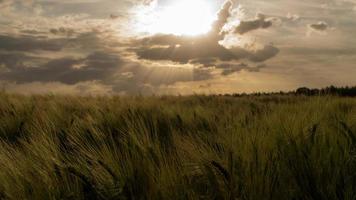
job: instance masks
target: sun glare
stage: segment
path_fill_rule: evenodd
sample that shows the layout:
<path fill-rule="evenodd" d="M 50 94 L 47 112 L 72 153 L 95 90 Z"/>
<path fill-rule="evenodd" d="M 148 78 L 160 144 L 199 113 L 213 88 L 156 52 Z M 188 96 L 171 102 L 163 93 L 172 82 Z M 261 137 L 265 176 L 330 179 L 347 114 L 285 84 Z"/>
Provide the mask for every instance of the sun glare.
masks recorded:
<path fill-rule="evenodd" d="M 207 33 L 210 29 L 212 24 L 216 17 L 212 7 L 208 2 L 208 0 L 176 0 L 170 4 L 165 6 L 161 6 L 156 4 L 152 5 L 148 8 L 141 8 L 141 10 L 137 10 L 138 16 L 138 21 L 137 28 L 139 32 L 144 32 L 152 34 L 162 33 L 166 34 L 185 35 L 197 35 Z"/>

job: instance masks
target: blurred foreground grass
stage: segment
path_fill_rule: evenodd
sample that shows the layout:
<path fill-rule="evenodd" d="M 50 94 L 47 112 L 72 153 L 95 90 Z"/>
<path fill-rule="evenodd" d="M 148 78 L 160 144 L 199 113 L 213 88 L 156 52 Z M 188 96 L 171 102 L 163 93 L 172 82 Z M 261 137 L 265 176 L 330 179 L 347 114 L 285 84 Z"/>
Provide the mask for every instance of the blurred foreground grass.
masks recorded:
<path fill-rule="evenodd" d="M 0 199 L 242 199 L 356 199 L 356 99 L 336 97 L 298 97 L 294 96 L 234 97 L 201 96 L 179 97 L 87 97 L 53 96 L 28 96 L 12 95 L 0 93 Z"/>

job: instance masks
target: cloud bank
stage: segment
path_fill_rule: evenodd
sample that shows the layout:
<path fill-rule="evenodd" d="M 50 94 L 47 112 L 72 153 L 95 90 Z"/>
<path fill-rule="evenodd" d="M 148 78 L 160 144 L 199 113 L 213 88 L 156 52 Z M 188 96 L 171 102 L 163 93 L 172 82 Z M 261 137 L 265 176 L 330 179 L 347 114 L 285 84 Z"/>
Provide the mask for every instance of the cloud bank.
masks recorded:
<path fill-rule="evenodd" d="M 228 92 L 277 89 L 276 90 L 293 89 L 302 85 L 313 87 L 342 84 L 356 84 L 352 75 L 356 73 L 354 65 L 356 58 L 354 53 L 356 44 L 354 37 L 356 12 L 352 9 L 356 6 L 354 0 L 342 1 L 331 0 L 327 2 L 316 0 L 305 2 L 296 2 L 272 0 L 268 2 L 260 0 L 245 1 L 238 5 L 235 1 L 222 1 L 216 9 L 216 20 L 211 26 L 210 32 L 197 36 L 171 35 L 163 34 L 149 35 L 132 30 L 131 22 L 135 20 L 131 9 L 137 6 L 149 7 L 155 4 L 159 6 L 169 5 L 174 0 L 72 0 L 54 1 L 40 0 L 0 0 L 0 86 L 12 91 L 56 91 L 60 92 L 67 91 L 82 93 L 139 94 L 151 94 L 163 91 L 176 94 L 180 91 L 200 92 L 198 91 Z M 312 31 L 318 34 L 305 34 Z M 217 0 L 209 3 L 217 4 Z"/>

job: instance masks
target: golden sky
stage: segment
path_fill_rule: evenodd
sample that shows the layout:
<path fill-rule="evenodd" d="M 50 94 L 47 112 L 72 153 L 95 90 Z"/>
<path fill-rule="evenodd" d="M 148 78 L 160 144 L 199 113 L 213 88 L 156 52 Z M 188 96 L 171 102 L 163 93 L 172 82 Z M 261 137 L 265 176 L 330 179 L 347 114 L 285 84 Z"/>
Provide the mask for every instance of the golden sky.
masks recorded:
<path fill-rule="evenodd" d="M 291 90 L 304 86 L 313 87 L 356 85 L 356 0 L 301 0 L 297 1 L 261 0 L 88 0 L 0 0 L 0 86 L 7 91 L 25 93 L 104 94 L 172 94 L 260 92 Z"/>

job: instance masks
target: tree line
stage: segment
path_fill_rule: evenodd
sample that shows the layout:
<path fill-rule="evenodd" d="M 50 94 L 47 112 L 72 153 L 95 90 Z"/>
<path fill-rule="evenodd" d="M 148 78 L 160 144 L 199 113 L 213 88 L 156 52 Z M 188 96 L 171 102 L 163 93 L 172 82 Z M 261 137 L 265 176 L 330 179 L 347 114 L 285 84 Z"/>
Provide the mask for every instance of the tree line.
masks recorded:
<path fill-rule="evenodd" d="M 294 91 L 284 92 L 285 91 L 275 92 L 259 92 L 250 94 L 244 93 L 227 94 L 223 95 L 218 95 L 221 96 L 231 96 L 235 97 L 252 96 L 258 96 L 279 95 L 285 95 L 306 96 L 324 96 L 329 95 L 333 96 L 352 97 L 356 97 L 356 86 L 349 87 L 349 86 L 344 87 L 328 86 L 330 87 L 320 88 L 322 89 L 315 88 L 301 87 Z"/>

